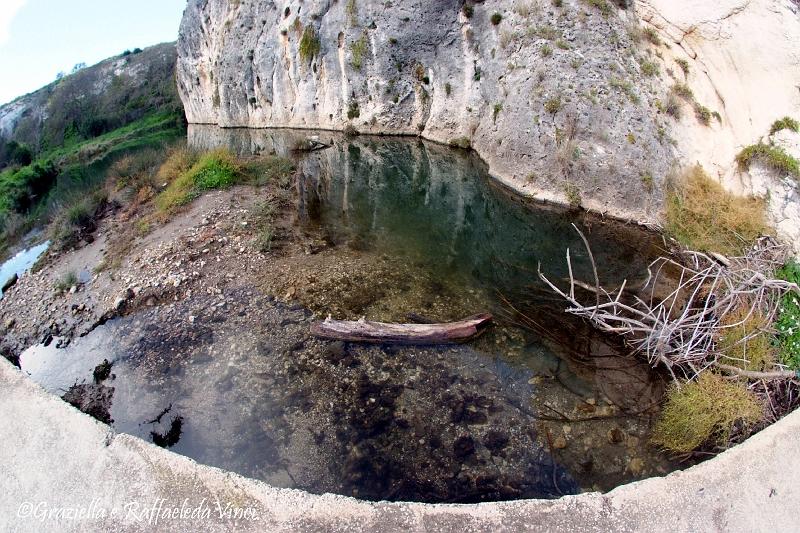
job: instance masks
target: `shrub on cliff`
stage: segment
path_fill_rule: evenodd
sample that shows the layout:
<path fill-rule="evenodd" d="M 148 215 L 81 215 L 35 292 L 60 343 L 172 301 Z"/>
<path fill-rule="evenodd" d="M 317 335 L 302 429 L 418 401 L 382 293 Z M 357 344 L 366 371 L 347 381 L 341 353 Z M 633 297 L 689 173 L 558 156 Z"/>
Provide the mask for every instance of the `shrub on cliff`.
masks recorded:
<path fill-rule="evenodd" d="M 693 250 L 712 251 L 728 255 L 740 255 L 750 246 L 755 239 L 768 231 L 765 215 L 765 204 L 763 199 L 736 196 L 728 192 L 719 184 L 713 181 L 699 165 L 691 169 L 683 176 L 670 182 L 666 212 L 666 230 L 678 241 Z"/>
<path fill-rule="evenodd" d="M 321 49 L 321 43 L 316 31 L 311 25 L 307 25 L 304 30 L 299 45 L 299 54 L 301 59 L 305 62 L 311 62 L 313 58 L 319 54 Z"/>
<path fill-rule="evenodd" d="M 758 143 L 744 148 L 735 158 L 740 170 L 748 170 L 753 162 L 757 161 L 761 163 L 771 170 L 792 176 L 796 179 L 800 178 L 800 162 L 780 147 L 763 143 Z"/>

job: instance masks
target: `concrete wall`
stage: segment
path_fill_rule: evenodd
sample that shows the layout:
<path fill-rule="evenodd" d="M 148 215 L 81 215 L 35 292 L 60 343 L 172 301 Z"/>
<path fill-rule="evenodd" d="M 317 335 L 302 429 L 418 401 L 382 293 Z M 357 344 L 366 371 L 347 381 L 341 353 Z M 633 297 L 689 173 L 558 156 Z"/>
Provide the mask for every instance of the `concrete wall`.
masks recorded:
<path fill-rule="evenodd" d="M 277 489 L 257 481 L 203 465 L 128 435 L 118 434 L 45 391 L 0 357 L 0 489 L 0 531 L 84 531 L 125 529 L 131 531 L 470 531 L 797 531 L 796 502 L 800 501 L 800 487 L 795 474 L 800 471 L 800 412 L 796 412 L 737 447 L 686 471 L 623 486 L 607 494 L 589 493 L 553 501 L 536 500 L 470 505 L 431 505 L 412 503 L 372 503 L 334 495 L 313 495 L 297 490 Z"/>

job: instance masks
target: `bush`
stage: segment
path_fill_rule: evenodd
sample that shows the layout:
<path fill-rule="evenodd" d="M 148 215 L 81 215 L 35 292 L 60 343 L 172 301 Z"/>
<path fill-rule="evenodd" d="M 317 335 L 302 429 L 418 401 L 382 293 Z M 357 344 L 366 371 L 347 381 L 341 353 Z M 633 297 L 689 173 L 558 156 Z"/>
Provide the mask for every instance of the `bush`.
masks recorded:
<path fill-rule="evenodd" d="M 765 202 L 761 199 L 735 196 L 723 189 L 721 185 L 711 180 L 700 166 L 694 166 L 682 178 L 672 181 L 667 199 L 666 220 L 666 230 L 677 240 L 691 249 L 717 252 L 727 255 L 742 255 L 755 239 L 768 231 L 765 214 Z"/>
<path fill-rule="evenodd" d="M 771 126 L 770 131 L 770 136 L 777 132 L 786 129 L 796 132 L 800 131 L 800 124 L 796 120 L 790 117 L 786 116 L 782 118 L 775 121 Z"/>
<path fill-rule="evenodd" d="M 690 68 L 689 64 L 687 60 L 682 58 L 678 58 L 680 59 L 675 59 L 676 64 L 680 67 L 684 74 L 684 75 L 688 75 L 690 70 Z"/>
<path fill-rule="evenodd" d="M 500 24 L 503 18 L 501 14 L 497 12 L 496 12 L 492 14 L 490 18 L 491 24 L 496 26 Z"/>
<path fill-rule="evenodd" d="M 180 173 L 156 199 L 156 205 L 161 211 L 168 212 L 188 203 L 199 195 L 202 190 L 227 187 L 236 182 L 241 170 L 230 151 L 219 149 L 207 153 L 199 157 L 195 163 L 186 171 Z"/>
<path fill-rule="evenodd" d="M 585 0 L 587 4 L 599 10 L 603 17 L 608 17 L 611 13 L 611 7 L 606 0 Z"/>
<path fill-rule="evenodd" d="M 561 108 L 562 104 L 560 96 L 554 96 L 545 101 L 544 107 L 547 112 L 551 114 L 556 114 Z"/>
<path fill-rule="evenodd" d="M 753 161 L 758 161 L 768 168 L 781 173 L 791 175 L 796 179 L 800 178 L 800 163 L 780 147 L 762 143 L 758 143 L 744 148 L 735 158 L 740 170 L 748 170 Z"/>
<path fill-rule="evenodd" d="M 474 14 L 474 10 L 473 6 L 466 4 L 462 7 L 462 12 L 467 19 L 471 18 Z"/>
<path fill-rule="evenodd" d="M 697 381 L 684 384 L 679 388 L 676 384 L 668 391 L 666 403 L 659 419 L 654 428 L 651 442 L 670 452 L 677 454 L 687 454 L 703 446 L 714 447 L 728 447 L 732 430 L 750 427 L 763 418 L 763 409 L 757 398 L 743 386 L 736 382 L 728 381 L 710 371 L 701 374 Z"/>
<path fill-rule="evenodd" d="M 55 290 L 58 292 L 64 292 L 68 290 L 73 286 L 77 285 L 78 281 L 78 278 L 75 271 L 70 270 L 58 279 L 55 284 Z"/>
<path fill-rule="evenodd" d="M 365 32 L 360 38 L 351 44 L 351 55 L 352 53 L 351 63 L 356 70 L 361 70 L 363 64 L 363 60 L 367 52 L 368 46 L 368 38 Z"/>
<path fill-rule="evenodd" d="M 580 208 L 582 203 L 582 199 L 578 188 L 575 184 L 567 182 L 564 186 L 564 191 L 565 197 L 570 207 L 574 209 Z"/>
<path fill-rule="evenodd" d="M 283 188 L 294 169 L 292 162 L 285 158 L 277 156 L 269 156 L 246 162 L 241 161 L 227 149 L 218 149 L 196 156 L 192 155 L 184 150 L 175 150 L 162 166 L 158 173 L 161 178 L 167 180 L 168 186 L 156 199 L 156 205 L 160 211 L 169 213 L 178 207 L 187 204 L 206 190 L 225 188 L 238 183 L 246 183 L 260 185 L 272 182 Z"/>
<path fill-rule="evenodd" d="M 299 54 L 302 60 L 310 63 L 313 58 L 318 55 L 321 49 L 321 43 L 316 31 L 311 25 L 307 25 L 304 30 L 299 45 Z"/>

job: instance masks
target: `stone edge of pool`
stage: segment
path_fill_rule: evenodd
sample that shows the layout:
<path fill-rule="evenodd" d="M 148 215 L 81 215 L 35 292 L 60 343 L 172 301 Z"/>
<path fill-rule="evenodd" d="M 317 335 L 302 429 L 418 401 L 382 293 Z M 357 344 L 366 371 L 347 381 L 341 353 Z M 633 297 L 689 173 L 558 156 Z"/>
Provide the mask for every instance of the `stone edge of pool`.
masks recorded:
<path fill-rule="evenodd" d="M 315 495 L 297 490 L 281 489 L 213 467 L 209 467 L 129 435 L 119 434 L 47 392 L 4 359 L 0 357 L 0 387 L 4 393 L 0 406 L 0 473 L 0 531 L 94 531 L 122 529 L 129 531 L 172 530 L 217 531 L 566 531 L 788 531 L 797 528 L 796 502 L 800 500 L 800 411 L 795 412 L 736 447 L 700 465 L 659 478 L 653 478 L 620 487 L 606 494 L 589 493 L 552 500 L 527 500 L 469 505 L 369 502 L 336 495 Z"/>

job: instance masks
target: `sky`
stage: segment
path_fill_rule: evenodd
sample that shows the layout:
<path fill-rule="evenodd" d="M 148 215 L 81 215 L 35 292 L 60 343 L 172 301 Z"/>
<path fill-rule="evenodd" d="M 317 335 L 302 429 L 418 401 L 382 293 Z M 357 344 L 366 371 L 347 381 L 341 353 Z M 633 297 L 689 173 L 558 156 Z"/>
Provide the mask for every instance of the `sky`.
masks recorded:
<path fill-rule="evenodd" d="M 187 0 L 0 0 L 0 105 L 54 81 L 59 71 L 69 72 L 75 64 L 82 62 L 91 65 L 129 49 L 140 48 L 177 39 L 180 20 Z"/>

